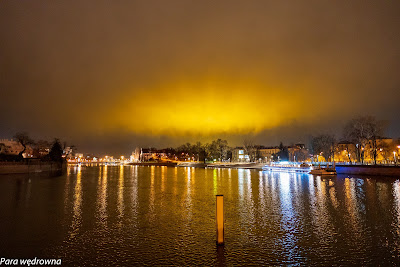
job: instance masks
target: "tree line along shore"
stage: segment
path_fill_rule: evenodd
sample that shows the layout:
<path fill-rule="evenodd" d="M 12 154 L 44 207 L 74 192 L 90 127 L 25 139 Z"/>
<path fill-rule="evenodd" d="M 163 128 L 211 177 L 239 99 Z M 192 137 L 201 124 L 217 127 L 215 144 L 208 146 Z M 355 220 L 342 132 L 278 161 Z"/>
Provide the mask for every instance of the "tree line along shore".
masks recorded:
<path fill-rule="evenodd" d="M 379 120 L 372 116 L 361 116 L 349 120 L 344 126 L 340 137 L 327 133 L 310 136 L 307 147 L 305 144 L 293 144 L 285 146 L 281 141 L 280 146 L 266 146 L 254 144 L 251 140 L 245 140 L 242 146 L 234 147 L 230 147 L 227 140 L 218 139 L 208 143 L 197 142 L 193 144 L 189 143 L 184 144 L 175 148 L 155 149 L 157 148 L 138 148 L 132 153 L 131 160 L 134 162 L 167 161 L 182 161 L 187 162 L 194 161 L 206 163 L 219 162 L 240 162 L 263 163 L 289 161 L 296 162 L 339 162 L 351 164 L 386 165 L 396 165 L 397 163 L 400 150 L 400 140 L 386 137 L 383 136 L 387 127 L 387 122 Z"/>

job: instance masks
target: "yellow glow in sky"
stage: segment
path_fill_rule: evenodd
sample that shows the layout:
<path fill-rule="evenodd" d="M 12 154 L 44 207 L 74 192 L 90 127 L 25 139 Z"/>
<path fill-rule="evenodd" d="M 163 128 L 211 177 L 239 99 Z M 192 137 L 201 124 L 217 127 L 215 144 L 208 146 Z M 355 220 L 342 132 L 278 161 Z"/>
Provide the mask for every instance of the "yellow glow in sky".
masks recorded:
<path fill-rule="evenodd" d="M 290 119 L 297 118 L 299 113 L 303 112 L 306 107 L 302 101 L 303 96 L 296 94 L 299 90 L 289 93 L 282 88 L 265 88 L 251 84 L 242 84 L 233 86 L 227 86 L 220 88 L 213 86 L 169 86 L 165 88 L 137 91 L 128 96 L 112 116 L 112 120 L 120 127 L 137 133 L 149 135 L 169 135 L 173 136 L 196 135 L 207 135 L 223 133 L 238 134 L 256 133 L 283 124 Z"/>

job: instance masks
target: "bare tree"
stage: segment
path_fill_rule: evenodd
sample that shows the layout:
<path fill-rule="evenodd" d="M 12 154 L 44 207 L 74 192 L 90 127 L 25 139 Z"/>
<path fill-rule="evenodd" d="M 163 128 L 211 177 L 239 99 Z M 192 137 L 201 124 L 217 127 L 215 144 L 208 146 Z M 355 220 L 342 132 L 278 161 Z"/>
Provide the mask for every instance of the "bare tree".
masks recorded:
<path fill-rule="evenodd" d="M 322 134 L 311 138 L 311 148 L 314 155 L 319 155 L 322 153 L 326 161 L 334 161 L 334 154 L 336 147 L 336 140 L 334 136 L 329 134 Z"/>
<path fill-rule="evenodd" d="M 213 159 L 215 159 L 219 161 L 223 161 L 223 160 L 227 159 L 228 149 L 228 143 L 226 140 L 218 139 L 217 140 L 213 140 L 211 144 L 209 146 L 210 153 Z"/>
<path fill-rule="evenodd" d="M 382 142 L 379 147 L 379 151 L 381 155 L 384 159 L 386 163 L 389 163 L 391 158 L 392 156 L 393 158 L 393 151 L 397 150 L 396 149 L 396 145 L 394 144 L 389 144 L 385 142 Z"/>
<path fill-rule="evenodd" d="M 348 162 L 351 164 L 353 160 L 357 160 L 356 159 L 355 157 L 356 153 L 355 147 L 353 143 L 347 141 L 343 141 L 341 144 L 341 147 L 345 149 L 346 155 L 348 159 Z"/>
<path fill-rule="evenodd" d="M 376 120 L 376 118 L 372 116 L 360 116 L 349 121 L 345 126 L 343 135 L 346 139 L 354 144 L 356 148 L 356 153 L 358 162 L 364 163 L 365 152 L 367 145 L 369 145 L 371 154 L 375 165 L 378 152 L 377 138 L 378 140 L 383 132 L 385 127 L 384 122 Z"/>
<path fill-rule="evenodd" d="M 200 162 L 200 155 L 203 161 L 205 157 L 204 156 L 204 146 L 201 144 L 202 143 L 198 141 L 194 146 L 193 144 L 193 150 L 196 156 L 198 162 L 199 160 Z"/>
<path fill-rule="evenodd" d="M 33 139 L 30 138 L 26 132 L 19 132 L 15 134 L 14 137 L 16 140 L 17 141 L 23 146 L 23 150 L 19 153 L 18 157 L 21 158 L 23 157 L 23 152 L 24 154 L 28 145 L 34 144 L 34 143 Z"/>
<path fill-rule="evenodd" d="M 228 144 L 227 140 L 223 140 L 219 139 L 215 142 L 217 142 L 219 151 L 220 159 L 222 161 L 227 159 L 228 149 Z"/>
<path fill-rule="evenodd" d="M 307 149 L 303 148 L 301 148 L 301 149 L 294 152 L 295 159 L 299 162 L 303 162 L 307 160 L 309 157 L 309 151 Z"/>
<path fill-rule="evenodd" d="M 249 139 L 245 139 L 243 142 L 244 147 L 245 151 L 245 155 L 246 153 L 249 157 L 249 160 L 252 162 L 254 162 L 256 157 L 256 152 L 257 154 L 256 148 L 252 140 Z"/>

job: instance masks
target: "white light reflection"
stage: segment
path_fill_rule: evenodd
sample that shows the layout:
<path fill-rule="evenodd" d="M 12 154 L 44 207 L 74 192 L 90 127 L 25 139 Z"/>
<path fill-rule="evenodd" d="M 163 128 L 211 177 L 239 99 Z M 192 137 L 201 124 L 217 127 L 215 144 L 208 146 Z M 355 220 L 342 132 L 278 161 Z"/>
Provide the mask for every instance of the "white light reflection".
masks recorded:
<path fill-rule="evenodd" d="M 255 213 L 252 192 L 251 170 L 238 169 L 238 178 L 239 200 L 239 215 L 244 226 L 243 231 L 243 238 L 248 239 L 252 238 L 254 231 L 253 227 L 256 225 L 255 220 L 256 215 Z"/>
<path fill-rule="evenodd" d="M 242 200 L 243 198 L 243 186 L 244 174 L 244 170 L 242 169 L 238 169 L 238 183 L 239 195 Z"/>
<path fill-rule="evenodd" d="M 353 236 L 354 234 L 355 240 L 353 241 L 358 241 L 362 238 L 361 233 L 359 228 L 360 226 L 360 220 L 357 205 L 356 198 L 355 185 L 355 180 L 354 178 L 350 179 L 349 178 L 345 178 L 344 187 L 345 185 L 345 204 L 348 214 L 349 221 L 348 224 L 353 230 L 352 231 Z"/>
<path fill-rule="evenodd" d="M 131 194 L 132 202 L 133 222 L 135 225 L 137 224 L 138 208 L 138 167 L 136 164 L 134 167 L 133 165 L 131 169 L 132 185 L 132 196 Z"/>
<path fill-rule="evenodd" d="M 252 195 L 251 178 L 251 172 L 248 168 L 245 172 L 245 177 L 247 185 L 248 195 L 251 200 Z"/>
<path fill-rule="evenodd" d="M 105 229 L 107 226 L 107 185 L 108 181 L 107 172 L 107 165 L 104 165 L 102 169 L 102 174 L 101 172 L 99 173 L 98 184 L 97 203 L 98 219 L 98 223 L 100 226 L 100 228 Z"/>
<path fill-rule="evenodd" d="M 294 210 L 292 201 L 295 196 L 293 194 L 292 189 L 295 184 L 295 177 L 293 177 L 293 174 L 281 172 L 279 179 L 279 192 L 281 212 L 281 218 L 280 227 L 283 231 L 283 235 L 280 241 L 282 246 L 288 253 L 288 259 L 292 259 L 297 256 L 298 252 L 297 249 L 298 237 L 294 232 L 301 231 L 301 226 L 298 221 L 295 210 Z"/>
<path fill-rule="evenodd" d="M 331 180 L 329 180 L 328 185 L 329 189 L 329 193 L 331 201 L 331 202 L 335 209 L 338 209 L 339 205 L 337 198 L 337 194 L 335 186 L 335 183 Z"/>
<path fill-rule="evenodd" d="M 80 228 L 82 223 L 82 212 L 81 208 L 82 202 L 82 191 L 81 178 L 82 174 L 81 170 L 81 166 L 79 166 L 77 171 L 77 175 L 76 182 L 74 190 L 74 200 L 73 213 L 72 228 L 70 233 L 70 237 L 74 238 L 73 237 L 78 234 Z"/>
<path fill-rule="evenodd" d="M 326 184 L 327 181 L 320 176 L 314 177 L 313 175 L 309 175 L 309 183 L 311 214 L 311 219 L 313 227 L 313 232 L 318 238 L 320 245 L 324 247 L 328 246 L 333 242 L 334 234 L 334 227 L 332 227 L 327 207 Z"/>
<path fill-rule="evenodd" d="M 393 205 L 395 220 L 395 222 L 397 222 L 392 225 L 394 227 L 395 231 L 393 231 L 394 237 L 395 242 L 394 242 L 397 247 L 397 255 L 399 254 L 400 250 L 400 181 L 396 180 L 393 184 L 393 198 L 394 196 Z"/>
<path fill-rule="evenodd" d="M 400 180 L 396 180 L 393 184 L 393 188 L 394 204 L 394 210 L 395 210 L 397 215 L 398 227 L 400 227 Z"/>
<path fill-rule="evenodd" d="M 189 185 L 191 178 L 191 171 L 190 167 L 185 167 L 187 182 Z"/>
<path fill-rule="evenodd" d="M 259 200 L 261 212 L 259 213 L 263 218 L 266 213 L 265 193 L 266 187 L 265 188 L 266 179 L 266 175 L 264 172 L 260 171 L 259 172 L 258 174 L 259 178 Z"/>

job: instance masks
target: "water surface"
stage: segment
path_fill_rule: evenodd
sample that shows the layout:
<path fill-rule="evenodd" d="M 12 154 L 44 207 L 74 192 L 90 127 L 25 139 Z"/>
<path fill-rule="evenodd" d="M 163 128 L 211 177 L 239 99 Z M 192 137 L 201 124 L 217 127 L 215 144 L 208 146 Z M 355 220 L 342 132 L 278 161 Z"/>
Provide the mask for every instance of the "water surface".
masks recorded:
<path fill-rule="evenodd" d="M 47 177 L 39 175 L 0 175 L 0 257 L 13 258 L 61 258 L 64 265 L 190 265 L 265 265 L 269 264 L 346 265 L 354 264 L 371 265 L 394 265 L 400 263 L 400 180 L 386 177 L 373 178 L 340 176 L 328 179 L 304 174 L 274 173 L 249 170 L 123 166 L 82 166 L 69 168 L 65 175 L 58 177 Z M 216 194 L 223 194 L 225 207 L 225 246 L 217 249 L 215 226 L 215 198 Z"/>

